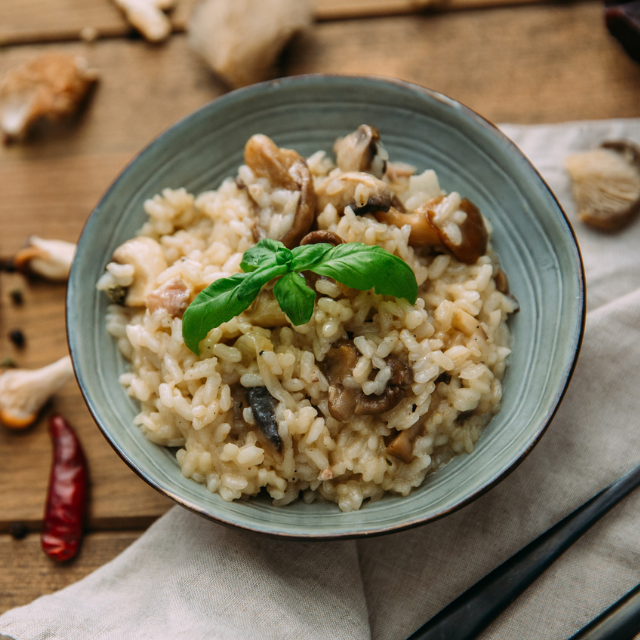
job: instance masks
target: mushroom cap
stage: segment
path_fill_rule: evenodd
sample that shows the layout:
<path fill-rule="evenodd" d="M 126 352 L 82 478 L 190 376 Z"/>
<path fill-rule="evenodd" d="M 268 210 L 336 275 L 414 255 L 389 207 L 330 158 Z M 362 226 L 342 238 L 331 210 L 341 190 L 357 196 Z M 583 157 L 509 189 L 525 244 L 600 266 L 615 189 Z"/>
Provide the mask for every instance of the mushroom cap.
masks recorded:
<path fill-rule="evenodd" d="M 640 149 L 631 143 L 620 141 L 604 142 L 601 147 L 582 153 L 570 155 L 565 160 L 565 166 L 572 182 L 572 189 L 577 206 L 579 219 L 593 227 L 610 230 L 621 228 L 640 208 Z"/>

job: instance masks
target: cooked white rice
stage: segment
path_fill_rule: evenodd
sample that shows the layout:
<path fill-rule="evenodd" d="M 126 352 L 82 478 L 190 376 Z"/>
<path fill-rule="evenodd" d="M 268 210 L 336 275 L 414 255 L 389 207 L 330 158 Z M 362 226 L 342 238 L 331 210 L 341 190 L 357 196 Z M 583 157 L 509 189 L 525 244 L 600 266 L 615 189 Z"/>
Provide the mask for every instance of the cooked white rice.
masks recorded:
<path fill-rule="evenodd" d="M 379 500 L 387 491 L 404 496 L 455 455 L 471 454 L 486 424 L 500 408 L 505 363 L 511 347 L 511 336 L 506 321 L 517 305 L 513 298 L 498 291 L 495 278 L 500 266 L 491 248 L 471 266 L 445 254 L 420 253 L 409 246 L 409 227 L 387 226 L 370 215 L 356 216 L 349 207 L 341 217 L 330 204 L 317 217 L 318 228 L 335 232 L 346 241 L 380 245 L 412 266 L 419 286 L 417 304 L 367 291 L 348 290 L 329 279 L 317 280 L 318 297 L 311 322 L 302 326 L 256 327 L 246 313 L 209 332 L 198 357 L 184 345 L 181 330 L 182 320 L 161 307 L 151 313 L 146 307 L 109 306 L 107 328 L 132 366 L 119 380 L 141 407 L 134 421 L 151 443 L 177 448 L 176 458 L 183 474 L 229 501 L 268 492 L 276 505 L 285 505 L 301 497 L 307 504 L 319 499 L 336 502 L 343 512 L 358 510 L 366 499 Z M 152 286 L 164 286 L 178 278 L 186 284 L 191 298 L 215 280 L 239 272 L 242 253 L 254 244 L 253 229 L 257 214 L 270 237 L 279 237 L 291 224 L 300 194 L 272 187 L 266 179 L 256 177 L 246 165 L 239 168 L 239 181 L 229 178 L 216 190 L 193 196 L 183 189 L 167 190 L 144 203 L 149 219 L 139 234 L 157 241 L 167 264 Z M 356 416 L 344 423 L 333 418 L 328 408 L 325 356 L 333 345 L 349 336 L 358 350 L 357 364 L 343 384 L 368 396 L 382 393 L 392 374 L 385 358 L 393 354 L 412 369 L 413 381 L 399 404 L 385 414 Z M 276 414 L 283 449 L 279 454 L 262 435 L 245 400 L 244 388 L 264 385 L 278 402 Z M 433 170 L 415 177 L 392 176 L 392 188 L 409 212 L 442 193 Z M 390 437 L 419 423 L 410 463 L 388 453 Z M 139 275 L 133 265 L 112 262 L 99 287 L 131 286 Z M 322 151 L 307 159 L 316 184 L 340 172 Z"/>

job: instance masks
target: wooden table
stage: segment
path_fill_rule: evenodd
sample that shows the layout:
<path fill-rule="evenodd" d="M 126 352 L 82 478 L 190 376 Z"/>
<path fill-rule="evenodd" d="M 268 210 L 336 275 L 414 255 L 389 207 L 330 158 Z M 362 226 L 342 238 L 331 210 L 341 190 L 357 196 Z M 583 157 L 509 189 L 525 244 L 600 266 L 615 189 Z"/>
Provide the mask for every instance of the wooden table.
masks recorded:
<path fill-rule="evenodd" d="M 640 65 L 630 60 L 604 28 L 601 3 L 593 0 L 566 4 L 504 0 L 449 0 L 425 10 L 419 0 L 316 0 L 317 24 L 287 49 L 279 66 L 282 75 L 322 72 L 388 75 L 412 81 L 450 95 L 496 122 L 533 123 L 640 116 Z M 185 31 L 186 18 L 195 0 L 181 0 L 173 18 L 176 31 L 167 43 L 154 47 L 137 38 L 108 0 L 2 0 L 0 10 L 0 75 L 41 52 L 53 50 L 84 55 L 101 74 L 101 82 L 84 113 L 66 125 L 41 127 L 27 143 L 0 148 L 0 256 L 12 255 L 30 234 L 75 241 L 96 201 L 129 160 L 152 139 L 178 119 L 227 91 L 188 49 Z M 0 428 L 0 613 L 66 586 L 104 564 L 133 542 L 154 520 L 171 508 L 171 503 L 135 476 L 109 447 L 90 417 L 75 383 L 69 383 L 31 429 L 19 433 Z M 39 535 L 51 454 L 45 419 L 54 411 L 62 413 L 76 426 L 89 460 L 92 485 L 88 535 L 77 559 L 65 565 L 54 564 L 39 549 Z M 0 276 L 0 358 L 11 357 L 21 366 L 38 367 L 65 355 L 64 286 L 5 274 Z M 27 346 L 19 351 L 7 339 L 8 330 L 19 326 L 27 337 Z M 8 534 L 11 522 L 24 522 L 32 533 L 17 541 Z M 80 29 L 94 26 L 102 37 L 90 45 L 79 38 Z M 24 289 L 24 305 L 13 306 L 8 292 L 16 285 Z"/>

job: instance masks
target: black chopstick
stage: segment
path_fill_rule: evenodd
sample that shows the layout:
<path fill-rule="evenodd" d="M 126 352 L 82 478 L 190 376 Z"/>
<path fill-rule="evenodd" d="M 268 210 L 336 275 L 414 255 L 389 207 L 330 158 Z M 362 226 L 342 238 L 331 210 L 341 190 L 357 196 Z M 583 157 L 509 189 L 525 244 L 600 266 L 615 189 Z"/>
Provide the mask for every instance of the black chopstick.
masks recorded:
<path fill-rule="evenodd" d="M 569 640 L 633 640 L 640 631 L 640 584 L 626 594 L 600 615 L 570 638 Z"/>
<path fill-rule="evenodd" d="M 584 504 L 522 549 L 466 591 L 410 636 L 407 640 L 471 640 L 475 638 L 560 556 L 596 522 L 635 488 L 640 485 L 640 464 L 624 476 Z"/>

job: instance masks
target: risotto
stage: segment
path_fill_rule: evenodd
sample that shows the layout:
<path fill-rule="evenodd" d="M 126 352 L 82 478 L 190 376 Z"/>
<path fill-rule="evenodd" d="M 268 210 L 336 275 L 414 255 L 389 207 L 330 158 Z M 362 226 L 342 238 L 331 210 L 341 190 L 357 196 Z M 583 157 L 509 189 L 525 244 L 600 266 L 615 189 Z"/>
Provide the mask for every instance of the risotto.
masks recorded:
<path fill-rule="evenodd" d="M 267 493 L 278 506 L 299 499 L 333 501 L 345 512 L 359 509 L 365 500 L 378 500 L 387 492 L 404 496 L 455 455 L 471 454 L 484 428 L 501 406 L 503 376 L 512 341 L 506 319 L 518 308 L 490 242 L 491 226 L 472 203 L 455 192 L 443 193 L 435 173 L 390 160 L 375 128 L 364 125 L 335 143 L 335 160 L 322 150 L 305 159 L 292 150 L 280 149 L 267 136 L 254 135 L 245 146 L 245 164 L 216 190 L 194 196 L 183 189 L 167 189 L 144 204 L 148 219 L 137 237 L 119 246 L 97 286 L 112 298 L 106 326 L 131 368 L 119 380 L 141 408 L 134 422 L 152 443 L 173 448 L 182 474 L 229 501 Z M 273 291 L 277 278 L 265 284 L 247 310 L 208 330 L 193 353 L 183 338 L 183 315 L 198 294 L 217 281 L 240 273 L 243 255 L 262 238 L 278 239 L 289 249 L 317 242 L 335 246 L 353 242 L 380 247 L 410 265 L 419 290 L 414 305 L 404 298 L 349 287 L 336 279 L 306 271 L 301 274 L 316 296 L 310 321 L 295 325 L 282 310 Z"/>

